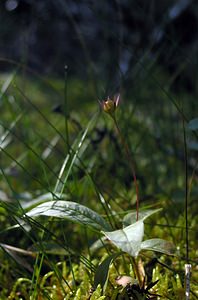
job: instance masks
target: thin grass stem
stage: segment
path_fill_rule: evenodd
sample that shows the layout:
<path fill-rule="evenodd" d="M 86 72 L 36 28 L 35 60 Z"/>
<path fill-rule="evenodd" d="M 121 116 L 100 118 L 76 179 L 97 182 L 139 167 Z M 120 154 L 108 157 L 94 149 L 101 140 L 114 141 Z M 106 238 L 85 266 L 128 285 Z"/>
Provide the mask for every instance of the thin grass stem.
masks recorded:
<path fill-rule="evenodd" d="M 188 159 L 187 148 L 186 137 L 186 133 L 184 123 L 184 118 L 182 123 L 183 127 L 183 132 L 184 144 L 184 148 L 185 166 L 185 219 L 186 237 L 186 261 L 188 264 L 189 258 L 189 243 L 188 226 Z"/>
<path fill-rule="evenodd" d="M 119 136 L 122 144 L 124 148 L 126 155 L 127 158 L 130 165 L 130 167 L 133 177 L 135 187 L 136 191 L 136 221 L 138 221 L 139 213 L 139 189 L 137 181 L 135 169 L 134 164 L 131 157 L 130 151 L 128 145 L 125 140 L 119 127 L 118 123 L 116 119 L 116 117 L 112 116 L 113 120 L 117 130 Z"/>
<path fill-rule="evenodd" d="M 68 123 L 69 111 L 68 106 L 67 93 L 68 95 L 67 86 L 68 71 L 68 67 L 66 66 L 65 65 L 65 70 L 64 91 L 64 111 L 65 117 L 64 115 L 65 119 L 65 130 L 67 145 L 68 151 L 70 147 L 69 144 L 70 146 L 69 140 L 69 136 Z"/>

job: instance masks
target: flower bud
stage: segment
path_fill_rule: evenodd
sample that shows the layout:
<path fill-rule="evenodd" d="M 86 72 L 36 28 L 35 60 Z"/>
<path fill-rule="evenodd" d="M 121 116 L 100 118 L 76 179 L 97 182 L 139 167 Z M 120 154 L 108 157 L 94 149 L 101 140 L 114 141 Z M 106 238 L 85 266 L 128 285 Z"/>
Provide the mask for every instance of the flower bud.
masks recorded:
<path fill-rule="evenodd" d="M 101 104 L 103 111 L 111 115 L 112 116 L 113 116 L 116 109 L 119 103 L 120 97 L 120 96 L 119 94 L 116 98 L 115 95 L 113 100 L 108 97 L 107 100 L 103 101 L 102 102 Z"/>
<path fill-rule="evenodd" d="M 116 106 L 115 102 L 113 100 L 109 99 L 105 101 L 104 100 L 102 104 L 103 106 L 103 110 L 107 113 L 111 114 L 115 112 Z"/>

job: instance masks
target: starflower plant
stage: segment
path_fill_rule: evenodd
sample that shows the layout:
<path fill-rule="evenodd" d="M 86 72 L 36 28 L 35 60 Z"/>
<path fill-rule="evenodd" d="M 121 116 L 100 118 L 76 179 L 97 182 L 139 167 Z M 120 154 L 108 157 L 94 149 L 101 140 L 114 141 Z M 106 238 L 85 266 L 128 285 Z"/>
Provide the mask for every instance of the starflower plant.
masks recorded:
<path fill-rule="evenodd" d="M 118 134 L 120 138 L 121 143 L 125 152 L 127 159 L 129 162 L 129 167 L 130 167 L 133 178 L 135 188 L 136 192 L 136 221 L 138 221 L 139 209 L 139 191 L 138 184 L 136 176 L 135 168 L 135 164 L 133 160 L 132 159 L 130 151 L 127 143 L 122 133 L 118 124 L 117 119 L 115 113 L 117 107 L 118 107 L 120 100 L 120 94 L 113 96 L 113 100 L 108 97 L 107 100 L 103 100 L 102 102 L 99 101 L 103 111 L 111 116 L 113 120 Z"/>

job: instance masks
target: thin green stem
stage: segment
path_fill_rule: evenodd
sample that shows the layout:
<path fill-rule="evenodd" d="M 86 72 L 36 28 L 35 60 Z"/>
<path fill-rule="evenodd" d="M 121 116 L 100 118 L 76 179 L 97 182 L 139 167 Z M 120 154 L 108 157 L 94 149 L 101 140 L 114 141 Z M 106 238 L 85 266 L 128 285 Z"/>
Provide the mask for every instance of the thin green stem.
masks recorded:
<path fill-rule="evenodd" d="M 184 144 L 184 148 L 185 166 L 185 219 L 186 237 L 186 261 L 188 264 L 189 258 L 189 245 L 188 228 L 188 161 L 186 137 L 186 133 L 184 123 L 184 118 L 183 121 L 183 132 Z"/>
<path fill-rule="evenodd" d="M 136 191 L 136 221 L 138 221 L 139 213 L 139 189 L 137 181 L 135 169 L 134 164 L 131 157 L 130 151 L 128 145 L 125 140 L 120 129 L 117 121 L 115 116 L 113 115 L 111 115 L 117 130 L 119 136 L 122 144 L 124 148 L 126 155 L 127 158 L 130 166 L 133 177 L 135 187 Z"/>
<path fill-rule="evenodd" d="M 68 68 L 69 67 L 65 66 L 65 76 L 64 80 L 65 78 L 64 87 L 64 108 L 65 126 L 65 130 L 67 145 L 68 151 L 69 149 L 69 136 L 68 123 L 69 113 L 67 97 L 67 82 L 68 72 Z"/>

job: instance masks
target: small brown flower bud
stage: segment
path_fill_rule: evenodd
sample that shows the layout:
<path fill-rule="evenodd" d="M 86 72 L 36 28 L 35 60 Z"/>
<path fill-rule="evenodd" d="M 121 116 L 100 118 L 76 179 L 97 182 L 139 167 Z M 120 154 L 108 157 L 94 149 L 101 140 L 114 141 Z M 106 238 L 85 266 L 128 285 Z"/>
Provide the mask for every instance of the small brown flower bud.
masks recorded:
<path fill-rule="evenodd" d="M 109 99 L 105 101 L 103 101 L 102 106 L 103 104 L 103 109 L 106 113 L 110 113 L 111 114 L 115 112 L 116 106 L 115 102 L 113 100 Z"/>
<path fill-rule="evenodd" d="M 113 100 L 108 97 L 107 100 L 103 101 L 102 100 L 101 106 L 104 112 L 105 112 L 111 115 L 112 117 L 119 103 L 120 97 L 120 96 L 119 94 L 116 98 L 115 96 Z"/>

